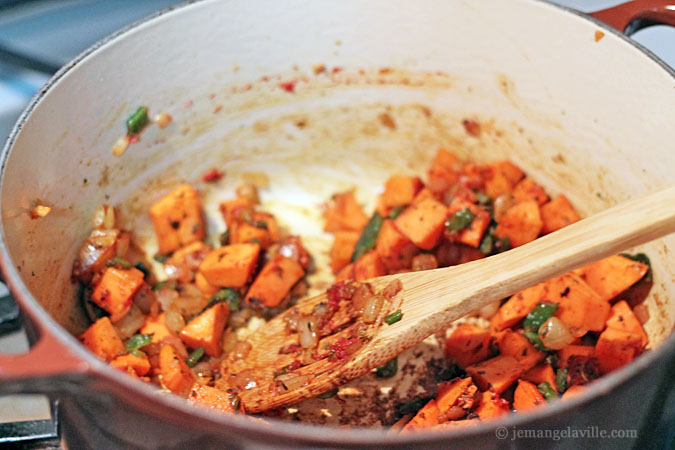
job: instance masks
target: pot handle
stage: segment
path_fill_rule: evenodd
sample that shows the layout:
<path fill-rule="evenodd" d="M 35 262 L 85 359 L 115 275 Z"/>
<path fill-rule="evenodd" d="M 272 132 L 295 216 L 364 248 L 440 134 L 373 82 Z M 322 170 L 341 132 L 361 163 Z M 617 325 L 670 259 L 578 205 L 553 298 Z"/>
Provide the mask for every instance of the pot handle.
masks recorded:
<path fill-rule="evenodd" d="M 591 16 L 611 26 L 628 35 L 630 35 L 643 28 L 653 25 L 661 24 L 675 26 L 675 0 L 633 0 L 613 7 L 590 13 Z"/>

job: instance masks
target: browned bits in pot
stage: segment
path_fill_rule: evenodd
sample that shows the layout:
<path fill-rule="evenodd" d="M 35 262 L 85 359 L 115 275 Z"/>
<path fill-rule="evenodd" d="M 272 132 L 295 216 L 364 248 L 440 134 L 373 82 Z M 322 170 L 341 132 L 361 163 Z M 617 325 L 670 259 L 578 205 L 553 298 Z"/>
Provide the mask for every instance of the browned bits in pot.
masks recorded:
<path fill-rule="evenodd" d="M 243 184 L 249 184 L 254 186 L 260 189 L 264 189 L 269 187 L 269 179 L 266 173 L 260 172 L 244 172 L 241 178 Z"/>
<path fill-rule="evenodd" d="M 326 67 L 325 64 L 321 63 L 319 64 L 314 64 L 312 67 L 313 72 L 316 76 L 317 75 L 326 71 Z"/>
<path fill-rule="evenodd" d="M 394 120 L 389 113 L 382 113 L 378 115 L 378 118 L 381 124 L 385 127 L 391 129 L 391 130 L 396 129 L 396 124 Z"/>
<path fill-rule="evenodd" d="M 435 256 L 431 254 L 422 254 L 415 256 L 412 260 L 412 271 L 419 271 L 435 269 L 438 267 L 438 264 Z"/>
<path fill-rule="evenodd" d="M 649 319 L 650 315 L 649 316 L 649 311 L 647 305 L 644 303 L 640 303 L 633 308 L 633 312 L 637 318 L 640 322 L 640 323 L 644 325 Z"/>
<path fill-rule="evenodd" d="M 383 289 L 382 294 L 385 298 L 392 299 L 400 292 L 402 288 L 402 282 L 398 279 L 394 279 Z"/>
<path fill-rule="evenodd" d="M 479 137 L 481 133 L 481 129 L 480 125 L 477 121 L 470 119 L 463 119 L 462 123 L 467 134 L 474 137 Z"/>
<path fill-rule="evenodd" d="M 37 205 L 31 209 L 30 214 L 31 219 L 35 219 L 44 217 L 48 215 L 51 211 L 51 207 L 50 207 L 43 205 Z"/>
<path fill-rule="evenodd" d="M 256 205 L 260 203 L 259 198 L 257 186 L 253 184 L 244 184 L 236 189 L 237 196 L 243 198 L 247 199 L 250 203 Z"/>
<path fill-rule="evenodd" d="M 605 33 L 604 32 L 600 30 L 596 30 L 594 34 L 594 38 L 595 42 L 599 42 L 605 35 Z"/>
<path fill-rule="evenodd" d="M 126 151 L 130 144 L 129 136 L 125 135 L 120 137 L 113 146 L 111 151 L 114 156 L 122 156 Z"/>

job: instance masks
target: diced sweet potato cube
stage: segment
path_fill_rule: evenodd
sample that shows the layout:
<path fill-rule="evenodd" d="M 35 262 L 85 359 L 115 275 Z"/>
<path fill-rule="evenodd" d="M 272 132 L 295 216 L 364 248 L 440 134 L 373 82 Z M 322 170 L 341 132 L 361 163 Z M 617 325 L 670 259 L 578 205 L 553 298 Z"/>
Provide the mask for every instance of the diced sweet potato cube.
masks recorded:
<path fill-rule="evenodd" d="M 334 233 L 334 240 L 330 252 L 331 262 L 331 266 L 333 273 L 337 273 L 344 267 L 349 264 L 354 250 L 355 245 L 359 238 L 360 233 L 355 231 L 343 231 L 339 230 Z"/>
<path fill-rule="evenodd" d="M 537 304 L 544 297 L 545 291 L 545 283 L 541 283 L 514 294 L 506 303 L 500 307 L 497 313 L 491 320 L 491 329 L 494 331 L 500 331 L 514 326 L 520 322 Z"/>
<path fill-rule="evenodd" d="M 469 227 L 461 230 L 457 233 L 457 237 L 452 241 L 460 242 L 475 248 L 479 246 L 483 236 L 490 223 L 490 216 L 485 210 L 474 204 L 462 199 L 455 199 L 450 206 L 448 211 L 450 216 L 466 208 L 470 210 L 474 214 L 474 218 Z"/>
<path fill-rule="evenodd" d="M 253 243 L 247 243 L 243 244 L 235 244 L 224 246 L 209 253 L 200 265 L 199 270 L 210 284 L 217 286 L 240 288 L 247 284 L 257 264 L 260 251 L 260 245 Z"/>
<path fill-rule="evenodd" d="M 146 316 L 145 321 L 139 332 L 142 334 L 152 334 L 152 343 L 161 343 L 165 337 L 174 335 L 173 334 L 166 325 L 165 318 L 166 320 L 166 312 L 162 312 L 161 314 L 155 316 L 151 315 Z"/>
<path fill-rule="evenodd" d="M 220 288 L 209 283 L 201 272 L 197 272 L 195 276 L 195 284 L 200 291 L 206 296 L 210 296 L 216 293 Z"/>
<path fill-rule="evenodd" d="M 401 269 L 410 267 L 411 262 L 413 257 L 419 253 L 419 249 L 405 236 L 397 230 L 392 220 L 387 219 L 383 223 L 379 232 L 376 245 L 376 251 L 385 267 L 391 272 Z"/>
<path fill-rule="evenodd" d="M 304 276 L 305 272 L 301 265 L 294 260 L 278 254 L 267 262 L 251 286 L 246 297 L 246 301 L 252 305 L 256 304 L 268 307 L 274 307 L 281 303 L 296 282 Z"/>
<path fill-rule="evenodd" d="M 272 241 L 269 231 L 265 228 L 260 227 L 244 222 L 235 224 L 231 229 L 230 236 L 230 244 L 247 243 L 258 243 L 263 249 L 268 247 L 272 242 Z"/>
<path fill-rule="evenodd" d="M 433 426 L 439 423 L 438 419 L 439 411 L 436 401 L 432 399 L 421 409 L 418 412 L 405 426 L 402 431 L 403 433 Z"/>
<path fill-rule="evenodd" d="M 556 231 L 581 219 L 579 215 L 565 196 L 561 194 L 549 202 L 541 206 L 541 218 L 543 223 L 541 232 L 547 234 Z"/>
<path fill-rule="evenodd" d="M 356 260 L 354 263 L 354 276 L 356 281 L 360 281 L 384 275 L 387 273 L 381 259 L 376 251 L 370 251 Z"/>
<path fill-rule="evenodd" d="M 439 149 L 428 171 L 429 188 L 432 192 L 437 193 L 445 192 L 458 181 L 459 175 L 457 171 L 458 161 L 456 156 L 452 153 L 444 149 Z"/>
<path fill-rule="evenodd" d="M 159 359 L 161 382 L 164 387 L 175 394 L 186 397 L 190 391 L 194 382 L 194 376 L 181 355 L 176 350 L 171 344 L 166 344 L 161 347 Z"/>
<path fill-rule="evenodd" d="M 551 387 L 557 392 L 557 385 L 556 380 L 555 373 L 553 369 L 550 364 L 545 363 L 541 363 L 525 372 L 522 377 L 523 380 L 528 381 L 534 384 L 534 385 L 538 385 L 544 382 L 548 382 Z"/>
<path fill-rule="evenodd" d="M 124 345 L 108 317 L 104 317 L 99 319 L 93 324 L 80 336 L 80 340 L 86 347 L 103 360 L 110 361 L 125 351 Z"/>
<path fill-rule="evenodd" d="M 255 226 L 263 228 L 267 230 L 269 234 L 270 241 L 275 242 L 279 240 L 281 236 L 280 230 L 275 217 L 271 214 L 264 212 L 254 212 L 252 215 L 252 219 Z"/>
<path fill-rule="evenodd" d="M 580 357 L 586 359 L 590 358 L 594 356 L 595 351 L 594 347 L 590 346 L 582 345 L 576 345 L 572 344 L 565 347 L 558 351 L 558 368 L 567 368 L 571 356 Z"/>
<path fill-rule="evenodd" d="M 540 216 L 539 205 L 534 201 L 528 200 L 516 204 L 507 210 L 500 219 L 495 233 L 500 237 L 508 237 L 512 248 L 523 245 L 536 239 L 541 231 L 542 227 L 542 220 Z"/>
<path fill-rule="evenodd" d="M 220 342 L 230 313 L 229 306 L 225 303 L 217 303 L 217 304 L 198 315 L 183 327 L 179 334 L 184 343 L 189 347 L 194 349 L 199 347 L 203 347 L 206 354 L 217 358 L 220 354 L 221 350 Z"/>
<path fill-rule="evenodd" d="M 646 264 L 626 258 L 620 255 L 614 255 L 591 264 L 580 269 L 577 272 L 592 289 L 599 294 L 601 298 L 608 301 L 627 289 L 641 279 L 647 272 L 649 268 Z"/>
<path fill-rule="evenodd" d="M 445 354 L 454 360 L 463 368 L 487 359 L 490 352 L 490 331 L 471 324 L 462 324 L 456 328 L 450 336 L 446 339 L 445 346 Z"/>
<path fill-rule="evenodd" d="M 482 419 L 494 418 L 508 413 L 510 410 L 508 401 L 501 398 L 495 393 L 491 391 L 485 391 L 480 394 L 478 405 L 474 412 Z"/>
<path fill-rule="evenodd" d="M 534 200 L 540 207 L 548 201 L 548 197 L 544 189 L 530 178 L 525 178 L 515 186 L 513 190 L 513 195 L 516 202 L 520 202 L 530 200 Z"/>
<path fill-rule="evenodd" d="M 143 377 L 150 371 L 151 367 L 149 360 L 146 356 L 138 356 L 131 354 L 125 354 L 117 357 L 110 362 L 111 366 L 112 366 L 137 377 Z"/>
<path fill-rule="evenodd" d="M 242 197 L 237 197 L 237 198 L 224 202 L 220 204 L 220 209 L 228 229 L 231 229 L 235 224 L 248 221 L 252 217 L 254 205 L 249 199 Z"/>
<path fill-rule="evenodd" d="M 524 174 L 522 170 L 514 164 L 509 161 L 500 161 L 489 165 L 491 174 L 485 181 L 485 190 L 488 195 L 495 199 L 501 195 L 512 191 L 514 187 L 520 180 Z"/>
<path fill-rule="evenodd" d="M 633 333 L 616 328 L 607 328 L 601 334 L 596 344 L 594 355 L 598 361 L 602 373 L 607 373 L 617 369 L 631 362 L 637 355 L 642 348 L 641 337 Z"/>
<path fill-rule="evenodd" d="M 555 315 L 573 329 L 571 330 L 575 337 L 580 337 L 588 331 L 602 331 L 610 312 L 610 304 L 605 301 L 579 277 L 571 272 L 546 282 L 547 290 L 545 296 L 548 301 L 560 303 Z"/>
<path fill-rule="evenodd" d="M 110 320 L 116 322 L 125 316 L 131 307 L 132 303 L 132 298 L 135 293 L 143 284 L 144 276 L 143 272 L 135 268 L 125 269 L 119 269 L 115 267 L 108 267 L 102 276 L 100 281 L 92 293 L 91 299 L 99 306 L 110 313 Z"/>
<path fill-rule="evenodd" d="M 525 371 L 514 357 L 506 355 L 501 355 L 473 365 L 466 368 L 466 372 L 471 376 L 480 389 L 484 391 L 492 389 L 496 394 L 500 394 L 514 383 Z"/>
<path fill-rule="evenodd" d="M 561 398 L 565 400 L 575 397 L 581 394 L 586 390 L 586 386 L 584 385 L 573 385 L 568 388 L 564 393 Z"/>
<path fill-rule="evenodd" d="M 520 411 L 536 407 L 545 404 L 546 402 L 543 396 L 535 385 L 527 381 L 519 380 L 514 395 L 513 407 L 516 411 Z"/>
<path fill-rule="evenodd" d="M 181 283 L 189 283 L 194 280 L 197 271 L 201 262 L 210 250 L 208 246 L 201 241 L 196 241 L 174 252 L 170 258 L 165 262 L 165 269 L 171 278 L 174 278 Z"/>
<path fill-rule="evenodd" d="M 194 383 L 188 396 L 188 402 L 205 406 L 211 409 L 230 413 L 235 411 L 234 406 L 234 395 L 220 389 L 197 383 Z"/>
<path fill-rule="evenodd" d="M 627 302 L 622 300 L 614 304 L 611 309 L 610 315 L 606 323 L 606 327 L 619 329 L 633 334 L 639 337 L 641 343 L 641 347 L 644 348 L 648 343 L 648 337 L 643 328 L 641 323 L 634 314 Z"/>
<path fill-rule="evenodd" d="M 158 240 L 159 253 L 167 254 L 181 247 L 202 239 L 204 235 L 204 226 L 201 214 L 201 207 L 198 192 L 191 186 L 183 184 L 156 203 L 149 209 Z"/>
<path fill-rule="evenodd" d="M 442 234 L 447 216 L 447 208 L 441 203 L 434 199 L 429 198 L 410 206 L 397 217 L 394 222 L 397 229 L 418 247 L 426 250 L 430 250 L 436 246 Z"/>
<path fill-rule="evenodd" d="M 328 232 L 333 232 L 339 230 L 348 230 L 360 232 L 368 221 L 368 218 L 359 204 L 356 199 L 352 190 L 344 193 L 336 194 L 332 197 L 332 202 L 328 207 L 324 214 L 325 222 L 324 230 Z"/>
<path fill-rule="evenodd" d="M 514 357 L 525 370 L 529 370 L 536 365 L 546 357 L 545 353 L 538 350 L 534 347 L 526 337 L 519 333 L 511 330 L 506 330 L 495 343 L 501 354 Z"/>
<path fill-rule="evenodd" d="M 474 396 L 477 390 L 476 386 L 473 385 L 471 377 L 445 382 L 439 385 L 436 401 L 439 412 L 439 421 L 451 420 L 455 420 L 463 417 L 470 408 L 472 408 L 474 401 Z M 451 411 L 452 406 L 458 407 Z"/>
<path fill-rule="evenodd" d="M 428 198 L 435 199 L 433 192 L 430 189 L 425 187 L 419 191 L 415 197 L 412 202 L 412 204 L 416 204 Z"/>
<path fill-rule="evenodd" d="M 336 282 L 348 280 L 353 280 L 355 279 L 354 270 L 354 264 L 352 263 L 346 266 L 339 271 L 336 275 L 335 283 Z"/>
<path fill-rule="evenodd" d="M 416 195 L 423 186 L 422 182 L 418 177 L 404 176 L 392 176 L 385 184 L 385 190 L 383 194 L 383 201 L 386 206 L 393 207 L 411 204 Z"/>

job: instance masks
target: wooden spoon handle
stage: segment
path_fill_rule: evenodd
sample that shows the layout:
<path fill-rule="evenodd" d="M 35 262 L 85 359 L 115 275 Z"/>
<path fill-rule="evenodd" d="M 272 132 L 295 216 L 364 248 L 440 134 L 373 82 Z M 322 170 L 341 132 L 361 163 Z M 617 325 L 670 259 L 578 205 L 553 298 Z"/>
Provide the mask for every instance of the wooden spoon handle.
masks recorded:
<path fill-rule="evenodd" d="M 675 232 L 675 184 L 643 197 L 623 203 L 522 246 L 492 257 L 453 267 L 399 275 L 404 287 L 402 304 L 403 320 L 396 326 L 385 326 L 372 344 L 376 348 L 386 348 L 388 354 L 392 344 L 395 348 L 393 354 L 414 345 L 455 320 L 492 302 L 512 295 L 518 291 L 629 248 Z"/>

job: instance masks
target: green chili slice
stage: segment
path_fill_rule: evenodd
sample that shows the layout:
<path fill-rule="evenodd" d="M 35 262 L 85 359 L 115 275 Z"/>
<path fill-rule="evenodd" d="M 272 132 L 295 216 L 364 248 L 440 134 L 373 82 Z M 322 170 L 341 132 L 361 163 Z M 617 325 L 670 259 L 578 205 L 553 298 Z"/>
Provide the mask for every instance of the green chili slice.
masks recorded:
<path fill-rule="evenodd" d="M 186 361 L 186 364 L 190 367 L 194 367 L 204 355 L 204 349 L 203 347 L 199 347 L 193 351 L 188 357 Z"/>
<path fill-rule="evenodd" d="M 407 206 L 402 205 L 401 206 L 397 206 L 392 209 L 388 215 L 388 218 L 393 220 L 394 219 L 395 219 L 403 212 L 406 207 Z"/>
<path fill-rule="evenodd" d="M 128 135 L 133 136 L 139 134 L 150 122 L 148 115 L 148 108 L 144 106 L 139 106 L 133 114 L 128 117 L 126 122 Z"/>
<path fill-rule="evenodd" d="M 558 390 L 561 394 L 565 392 L 567 389 L 567 377 L 568 373 L 567 369 L 562 368 L 557 370 L 556 375 L 556 383 Z"/>
<path fill-rule="evenodd" d="M 376 244 L 378 235 L 383 222 L 382 216 L 376 211 L 365 226 L 356 244 L 350 261 L 353 262 L 374 248 Z"/>
<path fill-rule="evenodd" d="M 128 339 L 125 345 L 126 350 L 130 352 L 137 350 L 150 344 L 151 343 L 153 334 L 136 334 Z"/>
<path fill-rule="evenodd" d="M 455 232 L 460 231 L 470 226 L 476 216 L 467 208 L 464 208 L 454 213 L 451 218 L 446 221 L 445 225 L 448 230 Z"/>
<path fill-rule="evenodd" d="M 543 382 L 536 386 L 540 392 L 546 400 L 546 401 L 550 401 L 554 400 L 558 398 L 558 395 L 549 382 Z"/>
<path fill-rule="evenodd" d="M 396 375 L 398 367 L 397 361 L 397 357 L 393 358 L 383 365 L 376 368 L 375 375 L 380 378 L 390 378 Z"/>
<path fill-rule="evenodd" d="M 107 267 L 115 267 L 123 269 L 129 269 L 132 267 L 130 263 L 124 259 L 120 257 L 115 257 L 105 262 Z"/>
<path fill-rule="evenodd" d="M 522 325 L 524 330 L 527 331 L 538 332 L 539 328 L 550 318 L 554 315 L 559 305 L 558 303 L 548 302 L 539 302 L 528 314 L 523 321 Z"/>
<path fill-rule="evenodd" d="M 235 311 L 239 309 L 240 305 L 240 295 L 238 291 L 232 288 L 222 288 L 215 294 L 210 297 L 209 304 L 207 305 L 207 309 L 212 306 L 218 303 L 225 302 L 227 303 L 231 311 Z"/>
<path fill-rule="evenodd" d="M 389 314 L 385 317 L 385 321 L 388 325 L 392 325 L 397 322 L 401 320 L 402 316 L 402 313 L 400 309 L 398 310 L 393 312 Z"/>
<path fill-rule="evenodd" d="M 336 388 L 318 395 L 317 397 L 321 399 L 326 399 L 334 397 L 338 392 L 338 389 Z"/>

